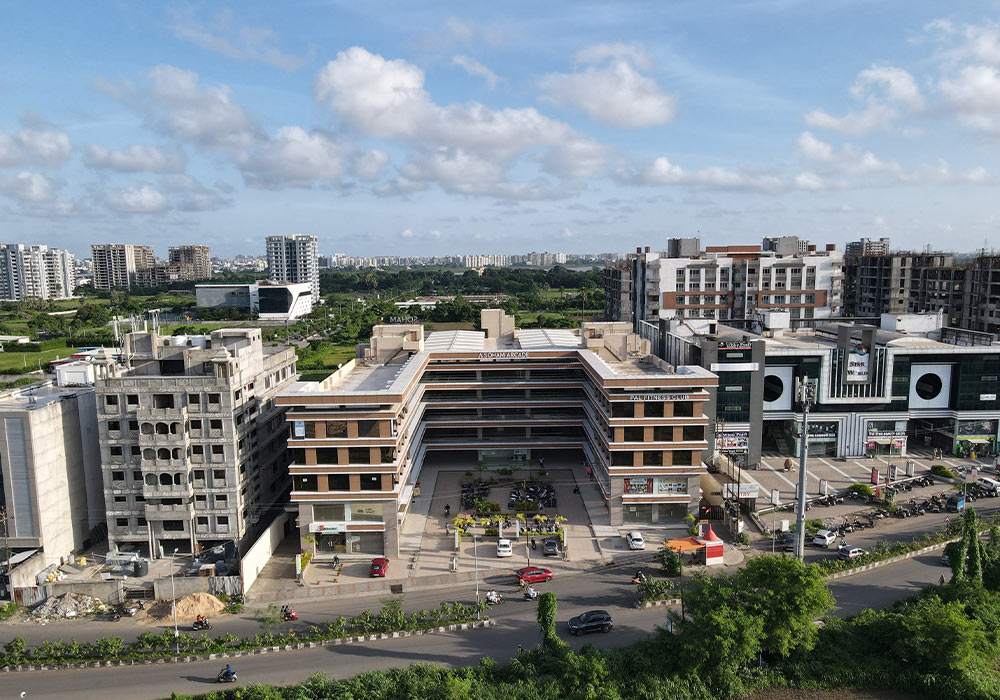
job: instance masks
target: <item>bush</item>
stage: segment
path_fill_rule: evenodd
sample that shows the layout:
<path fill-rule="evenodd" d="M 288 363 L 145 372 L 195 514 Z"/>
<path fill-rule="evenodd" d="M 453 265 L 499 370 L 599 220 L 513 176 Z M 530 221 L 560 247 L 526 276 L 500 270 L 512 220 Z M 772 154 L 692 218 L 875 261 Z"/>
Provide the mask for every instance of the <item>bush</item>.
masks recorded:
<path fill-rule="evenodd" d="M 12 602 L 8 602 L 0 605 L 0 621 L 7 620 L 16 614 L 19 610 L 19 606 Z"/>
<path fill-rule="evenodd" d="M 848 489 L 849 492 L 856 493 L 861 496 L 874 496 L 875 494 L 874 490 L 871 485 L 862 483 L 853 483 Z"/>
<path fill-rule="evenodd" d="M 945 465 L 937 464 L 931 467 L 931 473 L 944 478 L 955 478 L 955 473 Z"/>
<path fill-rule="evenodd" d="M 672 588 L 662 579 L 652 578 L 647 578 L 645 582 L 639 584 L 637 592 L 639 599 L 642 603 L 659 600 L 664 600 L 673 596 Z"/>
<path fill-rule="evenodd" d="M 666 576 L 675 577 L 681 575 L 681 559 L 678 553 L 668 547 L 661 547 L 658 551 L 658 556 L 660 563 Z"/>

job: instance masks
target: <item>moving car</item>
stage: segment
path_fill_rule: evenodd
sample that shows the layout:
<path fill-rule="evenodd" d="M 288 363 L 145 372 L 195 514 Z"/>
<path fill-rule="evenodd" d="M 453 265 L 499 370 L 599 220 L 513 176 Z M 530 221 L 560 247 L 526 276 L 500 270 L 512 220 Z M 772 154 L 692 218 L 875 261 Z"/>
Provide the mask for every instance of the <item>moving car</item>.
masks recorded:
<path fill-rule="evenodd" d="M 598 631 L 605 632 L 609 632 L 613 625 L 612 619 L 609 613 L 603 610 L 592 610 L 572 618 L 568 622 L 568 627 L 571 633 L 578 636 L 586 633 Z"/>
<path fill-rule="evenodd" d="M 512 547 L 510 539 L 499 539 L 497 543 L 496 555 L 501 558 L 510 557 L 512 556 Z"/>
<path fill-rule="evenodd" d="M 837 534 L 829 530 L 818 530 L 813 539 L 813 544 L 817 546 L 828 548 L 836 542 L 837 538 Z"/>
<path fill-rule="evenodd" d="M 514 572 L 517 577 L 525 581 L 526 583 L 531 584 L 550 581 L 553 576 L 552 571 L 544 568 L 536 567 L 524 567 Z"/>
<path fill-rule="evenodd" d="M 543 554 L 547 556 L 558 556 L 560 552 L 558 539 L 550 537 L 543 540 Z"/>
<path fill-rule="evenodd" d="M 859 547 L 848 546 L 844 548 L 839 549 L 839 553 L 838 556 L 842 559 L 854 559 L 863 556 L 868 553 L 863 549 Z"/>
<path fill-rule="evenodd" d="M 630 550 L 645 550 L 645 544 L 644 539 L 641 533 L 637 531 L 634 531 L 627 533 L 626 538 Z"/>
<path fill-rule="evenodd" d="M 387 574 L 389 564 L 389 560 L 383 557 L 373 558 L 370 566 L 369 577 L 385 577 Z"/>

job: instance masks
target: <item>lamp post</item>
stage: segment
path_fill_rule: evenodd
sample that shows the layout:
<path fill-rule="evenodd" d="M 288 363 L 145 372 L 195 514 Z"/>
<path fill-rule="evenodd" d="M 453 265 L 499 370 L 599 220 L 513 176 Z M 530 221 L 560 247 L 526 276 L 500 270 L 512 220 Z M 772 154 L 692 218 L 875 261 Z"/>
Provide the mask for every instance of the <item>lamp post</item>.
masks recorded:
<path fill-rule="evenodd" d="M 175 649 L 177 655 L 179 655 L 179 635 L 176 605 L 176 598 L 174 584 L 174 563 L 176 554 L 179 548 L 174 548 L 171 557 L 171 585 L 172 603 L 174 623 Z"/>
<path fill-rule="evenodd" d="M 475 565 L 476 594 L 477 608 L 477 620 L 480 616 L 479 602 L 480 603 L 479 585 L 478 566 L 478 536 L 473 534 L 473 541 Z"/>

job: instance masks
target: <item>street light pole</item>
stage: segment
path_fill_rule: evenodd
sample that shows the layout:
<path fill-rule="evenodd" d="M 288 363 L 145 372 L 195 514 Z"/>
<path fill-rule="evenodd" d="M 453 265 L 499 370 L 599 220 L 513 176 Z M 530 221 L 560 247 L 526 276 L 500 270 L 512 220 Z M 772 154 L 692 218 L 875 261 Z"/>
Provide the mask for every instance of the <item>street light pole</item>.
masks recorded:
<path fill-rule="evenodd" d="M 174 564 L 175 558 L 178 548 L 174 548 L 171 558 L 171 588 L 175 638 L 175 650 L 177 655 L 179 655 L 179 635 L 176 605 L 176 598 L 174 584 Z"/>
<path fill-rule="evenodd" d="M 796 555 L 800 560 L 804 560 L 805 545 L 806 475 L 808 436 L 808 410 L 816 395 L 816 380 L 807 378 L 803 379 L 796 377 L 795 384 L 795 390 L 796 400 L 802 405 L 802 425 L 800 433 L 799 478 L 798 491 L 798 501 L 796 533 Z"/>
<path fill-rule="evenodd" d="M 477 620 L 480 616 L 479 602 L 480 603 L 479 585 L 478 566 L 478 535 L 473 535 L 474 556 L 475 562 L 476 597 L 477 605 Z"/>

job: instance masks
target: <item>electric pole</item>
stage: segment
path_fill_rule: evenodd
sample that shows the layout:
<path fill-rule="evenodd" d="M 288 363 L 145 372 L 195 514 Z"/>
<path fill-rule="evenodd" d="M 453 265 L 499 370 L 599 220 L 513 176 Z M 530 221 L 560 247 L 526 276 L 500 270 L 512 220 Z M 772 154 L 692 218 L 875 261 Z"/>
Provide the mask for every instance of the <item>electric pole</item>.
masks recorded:
<path fill-rule="evenodd" d="M 798 498 L 795 553 L 797 558 L 804 560 L 805 543 L 806 499 L 806 476 L 808 441 L 808 410 L 816 398 L 816 379 L 803 378 L 795 377 L 795 398 L 802 406 L 802 421 L 800 435 Z"/>

